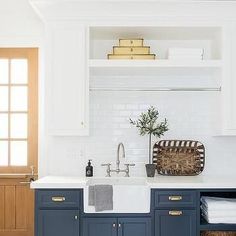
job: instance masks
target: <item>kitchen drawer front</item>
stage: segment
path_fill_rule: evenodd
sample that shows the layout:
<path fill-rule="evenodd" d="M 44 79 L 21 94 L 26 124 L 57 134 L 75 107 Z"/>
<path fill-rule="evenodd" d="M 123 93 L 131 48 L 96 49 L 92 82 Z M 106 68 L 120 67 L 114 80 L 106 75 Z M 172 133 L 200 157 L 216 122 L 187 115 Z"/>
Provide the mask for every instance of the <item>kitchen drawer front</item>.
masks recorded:
<path fill-rule="evenodd" d="M 177 207 L 175 208 L 184 207 L 196 207 L 196 202 L 197 195 L 196 191 L 182 191 L 184 190 L 179 191 L 175 190 L 177 191 L 155 191 L 154 194 L 154 199 L 155 197 L 154 203 L 155 205 L 154 206 L 155 208 L 172 207 Z"/>
<path fill-rule="evenodd" d="M 197 230 L 197 215 L 196 210 L 179 210 L 171 209 L 169 210 L 156 210 L 155 213 L 155 236 L 196 236 Z"/>
<path fill-rule="evenodd" d="M 52 208 L 57 207 L 69 207 L 78 208 L 80 203 L 80 190 L 37 190 L 36 193 L 36 203 L 38 207 L 48 207 Z"/>

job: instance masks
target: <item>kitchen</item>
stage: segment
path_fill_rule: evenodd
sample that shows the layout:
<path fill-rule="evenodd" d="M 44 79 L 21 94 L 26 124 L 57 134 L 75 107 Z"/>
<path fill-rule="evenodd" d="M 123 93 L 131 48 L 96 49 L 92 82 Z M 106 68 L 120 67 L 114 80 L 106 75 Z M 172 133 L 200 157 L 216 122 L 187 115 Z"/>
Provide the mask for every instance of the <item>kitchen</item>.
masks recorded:
<path fill-rule="evenodd" d="M 32 98 L 38 97 L 38 123 L 36 132 L 38 143 L 34 150 L 38 154 L 32 154 L 36 159 L 31 170 L 29 163 L 24 172 L 28 178 L 20 180 L 20 187 L 9 188 L 5 197 L 24 187 L 29 188 L 30 177 L 39 178 L 30 184 L 35 190 L 35 236 L 60 235 L 141 235 L 173 235 L 176 231 L 169 231 L 164 225 L 176 228 L 175 224 L 185 218 L 182 234 L 198 235 L 203 231 L 221 231 L 230 233 L 236 230 L 235 224 L 212 225 L 200 222 L 200 197 L 205 196 L 215 196 L 235 198 L 235 171 L 236 99 L 234 91 L 236 85 L 234 81 L 236 54 L 236 19 L 235 14 L 236 6 L 234 1 L 147 1 L 135 0 L 126 2 L 109 0 L 77 1 L 44 0 L 18 1 L 11 0 L 1 4 L 1 27 L 0 40 L 1 48 L 33 48 L 38 50 L 38 93 L 32 93 Z M 146 112 L 153 106 L 159 113 L 158 122 L 162 121 L 166 118 L 168 122 L 168 130 L 160 137 L 152 137 L 151 147 L 161 140 L 197 140 L 205 146 L 204 170 L 197 176 L 166 176 L 155 173 L 155 177 L 147 177 L 145 166 L 149 161 L 149 145 L 148 136 L 139 136 L 139 130 L 130 123 L 130 119 L 137 120 L 141 114 Z M 84 203 L 89 199 L 85 193 L 90 185 L 112 184 L 114 196 L 113 202 L 115 208 L 115 196 L 121 196 L 115 212 L 102 213 L 86 213 Z M 143 38 L 143 45 L 150 47 L 150 53 L 156 55 L 155 60 L 108 60 L 107 55 L 112 53 L 113 46 L 117 47 L 121 38 L 129 39 Z M 8 235 L 17 229 L 19 236 L 22 230 L 21 225 L 27 221 L 28 215 L 24 215 L 25 221 L 21 222 L 16 210 L 7 211 L 5 206 L 0 235 Z M 167 51 L 171 48 L 191 48 L 204 49 L 203 60 L 169 59 Z M 111 177 L 104 177 L 108 174 L 106 165 L 111 163 L 110 170 L 117 170 L 117 150 L 119 142 L 124 145 L 125 159 L 119 151 L 119 170 L 125 170 L 125 164 L 136 164 L 129 167 L 129 177 L 124 177 L 126 172 L 110 172 Z M 168 211 L 182 211 L 182 215 L 173 222 L 163 222 L 163 231 L 160 224 Z M 129 203 L 133 199 L 125 196 L 125 192 L 135 196 L 148 200 L 139 206 L 142 210 L 133 209 L 139 204 L 134 202 L 133 208 L 129 211 Z M 86 177 L 86 166 L 90 158 L 93 168 L 93 178 Z M 183 198 L 170 203 L 165 202 L 165 198 L 178 196 Z M 68 226 L 57 223 L 73 216 L 73 221 L 68 221 Z M 143 189 L 147 195 L 139 196 L 136 187 Z M 1 166 L 3 179 L 10 174 Z M 56 202 L 51 202 L 53 197 L 63 197 Z M 26 235 L 33 235 L 32 227 Z M 11 216 L 16 219 L 11 221 Z"/>

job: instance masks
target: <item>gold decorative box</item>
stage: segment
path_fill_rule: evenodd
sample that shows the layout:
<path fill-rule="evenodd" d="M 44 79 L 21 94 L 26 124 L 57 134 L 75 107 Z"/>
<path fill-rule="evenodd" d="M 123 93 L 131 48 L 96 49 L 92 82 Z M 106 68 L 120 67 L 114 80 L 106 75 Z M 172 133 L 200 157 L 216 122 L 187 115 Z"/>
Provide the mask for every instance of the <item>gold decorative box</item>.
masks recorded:
<path fill-rule="evenodd" d="M 136 47 L 118 46 L 114 46 L 113 49 L 113 54 L 119 55 L 126 54 L 130 54 L 134 55 L 139 54 L 150 54 L 150 47 L 147 46 L 139 47 L 138 46 Z"/>
<path fill-rule="evenodd" d="M 143 46 L 143 39 L 119 39 L 119 46 L 113 46 L 113 52 L 112 54 L 108 54 L 108 59 L 123 60 L 154 60 L 155 58 L 155 54 L 150 54 L 150 47 L 148 46 Z"/>
<path fill-rule="evenodd" d="M 149 59 L 154 60 L 155 58 L 155 54 L 138 54 L 134 55 L 122 54 L 124 55 L 120 54 L 121 55 L 115 54 L 108 54 L 108 59 L 113 59 L 128 60 L 134 60 L 132 59 L 136 60 L 134 59 L 139 60 L 151 60 Z"/>
<path fill-rule="evenodd" d="M 141 39 L 119 39 L 119 46 L 124 46 L 131 47 L 129 46 L 134 47 L 142 47 L 143 45 L 143 41 L 145 40 Z"/>

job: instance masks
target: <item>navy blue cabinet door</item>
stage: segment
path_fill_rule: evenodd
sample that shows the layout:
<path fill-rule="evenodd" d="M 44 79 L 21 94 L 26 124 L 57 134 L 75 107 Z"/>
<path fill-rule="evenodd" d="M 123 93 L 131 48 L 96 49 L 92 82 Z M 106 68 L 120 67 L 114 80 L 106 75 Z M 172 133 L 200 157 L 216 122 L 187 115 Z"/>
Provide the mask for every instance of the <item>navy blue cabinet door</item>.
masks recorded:
<path fill-rule="evenodd" d="M 155 213 L 155 236 L 196 236 L 196 211 L 194 210 L 177 210 L 179 211 L 171 210 L 156 210 Z"/>
<path fill-rule="evenodd" d="M 60 210 L 56 209 L 58 210 L 39 210 L 38 215 L 38 221 L 37 228 L 38 236 L 79 236 L 79 227 L 78 210 Z"/>
<path fill-rule="evenodd" d="M 151 236 L 151 219 L 149 218 L 118 218 L 118 236 Z"/>
<path fill-rule="evenodd" d="M 117 219 L 115 218 L 84 218 L 83 221 L 83 236 L 117 236 Z"/>

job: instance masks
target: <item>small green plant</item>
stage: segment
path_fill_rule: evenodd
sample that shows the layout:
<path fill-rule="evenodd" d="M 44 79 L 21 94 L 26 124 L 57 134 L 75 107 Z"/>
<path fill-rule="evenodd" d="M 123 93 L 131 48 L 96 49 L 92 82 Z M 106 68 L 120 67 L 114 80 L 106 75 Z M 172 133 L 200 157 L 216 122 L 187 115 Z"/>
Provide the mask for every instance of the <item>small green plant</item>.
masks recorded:
<path fill-rule="evenodd" d="M 148 135 L 149 135 L 149 164 L 153 163 L 152 162 L 151 150 L 152 148 L 152 135 L 159 138 L 164 135 L 165 132 L 169 130 L 168 127 L 168 123 L 167 119 L 164 119 L 164 121 L 158 122 L 159 114 L 158 110 L 151 106 L 145 113 L 141 113 L 138 119 L 136 120 L 132 120 L 130 117 L 130 123 L 136 127 L 137 127 L 141 136 Z"/>

